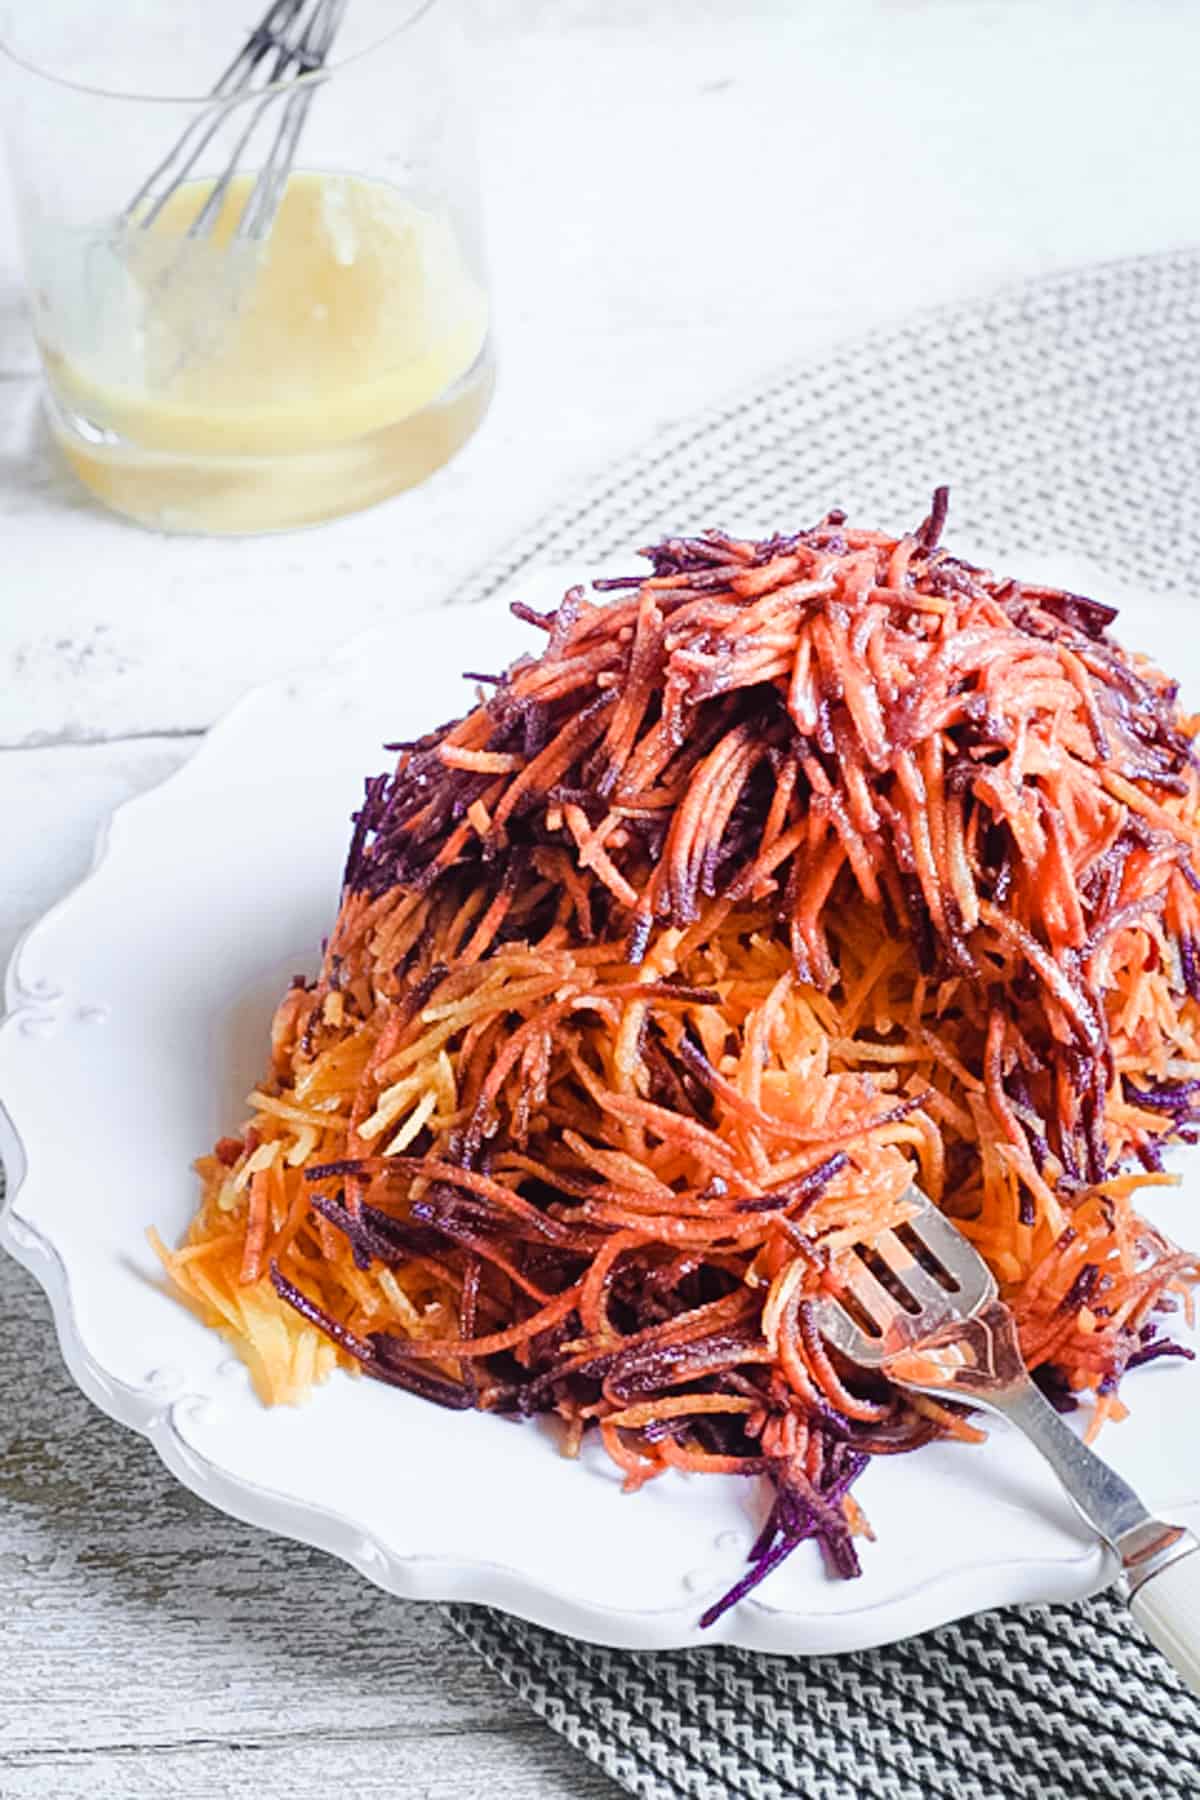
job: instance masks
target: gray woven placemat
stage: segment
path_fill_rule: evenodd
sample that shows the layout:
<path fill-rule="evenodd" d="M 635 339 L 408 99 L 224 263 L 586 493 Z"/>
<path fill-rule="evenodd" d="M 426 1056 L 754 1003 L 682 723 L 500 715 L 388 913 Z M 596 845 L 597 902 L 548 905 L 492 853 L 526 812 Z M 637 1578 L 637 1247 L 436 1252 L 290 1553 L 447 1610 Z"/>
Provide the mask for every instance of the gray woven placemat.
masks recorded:
<path fill-rule="evenodd" d="M 1124 582 L 1200 593 L 1200 250 L 1068 272 L 981 303 L 931 315 L 792 371 L 664 437 L 556 510 L 483 571 L 462 597 L 479 601 L 533 561 L 595 561 L 634 544 L 715 524 L 760 535 L 809 522 L 832 504 L 893 527 L 918 522 L 935 482 L 952 482 L 951 544 L 982 543 L 1035 571 L 1038 551 L 1084 555 Z M 650 1800 L 809 1797 L 813 1800 L 1008 1800 L 1180 1800 L 1200 1794 L 1200 1706 L 1131 1625 L 1121 1602 L 1105 1597 L 1077 1606 L 996 1612 L 880 1651 L 815 1660 L 771 1658 L 727 1648 L 647 1655 L 599 1650 L 475 1607 L 447 1607 L 452 1622 L 550 1724 L 631 1792 Z"/>

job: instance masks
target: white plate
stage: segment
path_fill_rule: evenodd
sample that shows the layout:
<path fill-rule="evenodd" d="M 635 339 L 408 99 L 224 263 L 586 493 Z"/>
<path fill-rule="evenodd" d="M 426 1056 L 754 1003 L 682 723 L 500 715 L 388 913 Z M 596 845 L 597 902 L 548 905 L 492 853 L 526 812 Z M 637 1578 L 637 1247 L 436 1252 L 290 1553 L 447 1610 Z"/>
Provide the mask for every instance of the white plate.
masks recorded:
<path fill-rule="evenodd" d="M 52 1303 L 64 1356 L 84 1392 L 114 1417 L 146 1433 L 172 1472 L 203 1498 L 241 1518 L 331 1550 L 401 1596 L 484 1601 L 551 1627 L 613 1646 L 670 1647 L 722 1640 L 779 1653 L 839 1651 L 880 1644 L 997 1603 L 1081 1597 L 1111 1579 L 1112 1566 L 1025 1442 L 998 1423 L 986 1448 L 941 1445 L 871 1465 L 856 1490 L 878 1534 L 856 1582 L 829 1579 L 808 1545 L 707 1635 L 697 1631 L 698 1613 L 737 1577 L 766 1499 L 756 1482 L 674 1474 L 627 1498 L 602 1450 L 589 1450 L 578 1465 L 559 1457 L 545 1428 L 441 1411 L 397 1391 L 339 1374 L 303 1409 L 263 1409 L 229 1350 L 168 1294 L 144 1235 L 148 1223 L 175 1239 L 196 1203 L 192 1158 L 245 1117 L 244 1098 L 265 1064 L 269 1015 L 290 974 L 315 972 L 364 775 L 387 766 L 381 742 L 414 734 L 464 709 L 462 667 L 499 669 L 532 638 L 501 605 L 411 618 L 353 645 L 322 671 L 262 688 L 237 707 L 180 773 L 113 816 L 88 879 L 30 932 L 10 966 L 0 1046 L 0 1146 L 11 1180 L 0 1240 L 42 1283 Z M 1200 1408 L 1200 1365 L 1161 1362 L 1128 1382 L 1133 1418 L 1104 1435 L 1103 1450 L 1154 1506 L 1200 1523 L 1200 1433 L 1178 1428 Z M 1156 1198 L 1159 1223 L 1194 1242 L 1195 1170 L 1184 1189 Z M 567 579 L 553 571 L 520 581 L 521 599 L 552 605 Z M 1161 619 L 1123 622 L 1131 640 L 1162 638 Z"/>

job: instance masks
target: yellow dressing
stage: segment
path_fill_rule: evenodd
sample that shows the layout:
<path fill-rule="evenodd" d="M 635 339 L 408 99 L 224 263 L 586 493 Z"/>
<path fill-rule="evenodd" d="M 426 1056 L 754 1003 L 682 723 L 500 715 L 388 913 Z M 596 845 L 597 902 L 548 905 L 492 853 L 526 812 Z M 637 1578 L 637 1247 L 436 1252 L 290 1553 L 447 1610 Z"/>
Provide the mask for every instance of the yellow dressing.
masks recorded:
<path fill-rule="evenodd" d="M 487 302 L 450 224 L 386 185 L 351 175 L 293 173 L 271 232 L 262 245 L 238 240 L 233 232 L 253 180 L 245 175 L 232 184 L 211 237 L 188 238 L 187 229 L 210 190 L 207 181 L 183 187 L 149 229 L 126 229 L 109 249 L 105 284 L 86 345 L 42 344 L 59 411 L 54 423 L 70 459 L 87 484 L 122 511 L 184 529 L 253 530 L 305 522 L 362 506 L 421 479 L 447 459 L 478 423 L 490 391 Z M 72 415 L 88 423 L 84 433 L 71 429 Z"/>

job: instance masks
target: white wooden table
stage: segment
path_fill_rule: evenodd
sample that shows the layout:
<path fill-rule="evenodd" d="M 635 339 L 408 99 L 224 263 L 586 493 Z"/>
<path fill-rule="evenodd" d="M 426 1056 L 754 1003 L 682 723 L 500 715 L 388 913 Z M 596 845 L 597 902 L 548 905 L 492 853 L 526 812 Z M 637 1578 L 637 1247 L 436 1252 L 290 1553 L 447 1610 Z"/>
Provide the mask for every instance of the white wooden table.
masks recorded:
<path fill-rule="evenodd" d="M 38 425 L 33 355 L 22 318 L 11 221 L 0 206 L 0 952 L 85 870 L 97 825 L 114 805 L 179 767 L 211 721 L 252 682 L 321 655 L 352 630 L 388 614 L 453 600 L 455 583 L 572 481 L 776 363 L 915 308 L 1072 263 L 1190 243 L 1200 230 L 1196 73 L 1200 28 L 1189 0 L 769 0 L 473 0 L 480 118 L 503 372 L 494 412 L 475 444 L 424 489 L 375 512 L 304 535 L 236 542 L 158 539 L 99 514 L 57 468 Z M 598 1798 L 615 1790 L 508 1697 L 431 1609 L 387 1600 L 333 1561 L 214 1516 L 165 1477 L 148 1447 L 90 1410 L 61 1371 L 41 1295 L 7 1262 L 0 1283 L 0 1797 L 274 1797 L 303 1791 L 371 1795 Z"/>

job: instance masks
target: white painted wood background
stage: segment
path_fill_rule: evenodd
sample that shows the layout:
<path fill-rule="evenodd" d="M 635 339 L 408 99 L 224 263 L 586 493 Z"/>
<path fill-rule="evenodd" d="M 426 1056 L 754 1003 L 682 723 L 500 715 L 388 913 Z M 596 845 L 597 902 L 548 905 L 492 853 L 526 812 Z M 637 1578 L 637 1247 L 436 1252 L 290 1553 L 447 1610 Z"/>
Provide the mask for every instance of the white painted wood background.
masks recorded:
<path fill-rule="evenodd" d="M 302 535 L 233 543 L 157 538 L 100 515 L 56 466 L 37 423 L 34 360 L 22 316 L 11 220 L 0 203 L 0 952 L 85 870 L 97 825 L 114 805 L 176 769 L 207 725 L 253 681 L 320 656 L 346 634 L 384 615 L 453 600 L 455 583 L 574 480 L 775 364 L 919 307 L 1072 263 L 1193 243 L 1200 231 L 1199 23 L 1193 0 L 678 0 L 474 0 L 470 8 L 502 366 L 496 408 L 476 443 L 424 489 L 373 513 Z M 388 1600 L 321 1555 L 263 1537 L 207 1511 L 160 1472 L 148 1447 L 90 1410 L 61 1371 L 41 1295 L 6 1261 L 0 1277 L 0 1797 L 270 1799 L 302 1792 L 534 1800 L 590 1800 L 616 1790 L 521 1709 L 430 1609 Z"/>

